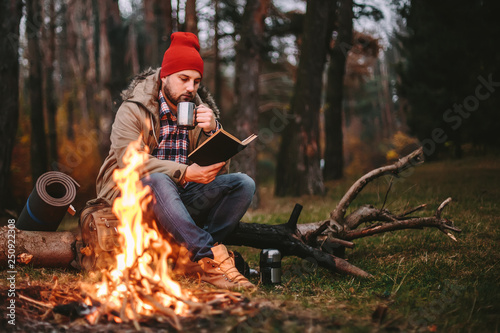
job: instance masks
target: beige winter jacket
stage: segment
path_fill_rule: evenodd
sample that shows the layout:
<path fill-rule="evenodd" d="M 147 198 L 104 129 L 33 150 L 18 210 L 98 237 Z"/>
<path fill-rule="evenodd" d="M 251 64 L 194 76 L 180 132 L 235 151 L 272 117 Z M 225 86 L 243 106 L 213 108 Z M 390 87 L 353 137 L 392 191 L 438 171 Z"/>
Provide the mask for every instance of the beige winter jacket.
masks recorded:
<path fill-rule="evenodd" d="M 110 151 L 102 166 L 97 177 L 97 197 L 107 200 L 110 205 L 119 193 L 112 176 L 115 169 L 124 167 L 123 158 L 127 148 L 132 141 L 137 141 L 140 137 L 140 151 L 146 155 L 146 162 L 140 170 L 140 178 L 153 173 L 166 173 L 177 185 L 184 176 L 187 166 L 176 162 L 158 159 L 150 154 L 159 145 L 158 138 L 160 129 L 158 93 L 161 86 L 160 69 L 155 69 L 141 74 L 134 79 L 127 90 L 122 94 L 123 102 L 118 110 L 112 127 Z M 189 131 L 189 141 L 188 154 L 209 137 L 198 127 Z M 217 118 L 219 113 L 210 95 L 204 91 L 204 100 L 200 96 L 200 90 L 194 100 L 197 105 L 203 103 L 208 105 L 214 112 Z M 220 172 L 227 173 L 228 164 Z"/>

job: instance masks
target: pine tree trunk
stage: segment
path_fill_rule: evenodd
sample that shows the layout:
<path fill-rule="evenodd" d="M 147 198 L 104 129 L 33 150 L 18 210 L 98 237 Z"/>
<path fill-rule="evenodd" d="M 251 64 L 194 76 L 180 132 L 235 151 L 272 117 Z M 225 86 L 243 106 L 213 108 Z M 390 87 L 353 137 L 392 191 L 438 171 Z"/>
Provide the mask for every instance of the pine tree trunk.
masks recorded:
<path fill-rule="evenodd" d="M 170 36 L 173 31 L 173 26 L 174 22 L 172 18 L 172 5 L 171 1 L 160 1 L 159 5 L 159 9 L 158 26 L 159 31 L 158 35 L 160 39 L 159 42 L 159 61 L 161 62 L 163 58 L 163 55 L 170 45 Z"/>
<path fill-rule="evenodd" d="M 59 63 L 61 70 L 62 77 L 66 79 L 68 83 L 65 88 L 67 88 L 71 93 L 68 102 L 68 122 L 67 135 L 70 140 L 74 140 L 75 135 L 73 126 L 74 122 L 73 112 L 75 108 L 80 109 L 82 121 L 88 121 L 88 112 L 86 108 L 85 98 L 78 95 L 80 81 L 82 80 L 82 75 L 80 75 L 80 69 L 81 65 L 77 59 L 78 41 L 78 35 L 75 28 L 76 26 L 76 4 L 72 2 L 68 3 L 62 3 L 61 13 L 65 19 L 62 20 L 61 45 L 61 57 L 65 59 L 65 61 Z M 85 108 L 81 106 L 85 104 Z"/>
<path fill-rule="evenodd" d="M 185 30 L 186 32 L 190 32 L 196 35 L 198 35 L 198 31 L 197 22 L 198 24 L 196 9 L 196 0 L 188 0 L 186 1 L 185 18 Z"/>
<path fill-rule="evenodd" d="M 319 115 L 321 104 L 322 80 L 328 44 L 330 37 L 326 35 L 329 29 L 330 7 L 335 3 L 328 1 L 312 0 L 307 3 L 304 31 L 300 53 L 300 60 L 297 72 L 297 77 L 291 107 L 291 113 L 296 119 L 288 124 L 283 133 L 278 158 L 275 195 L 280 196 L 299 196 L 303 194 L 324 194 L 324 188 L 323 179 L 320 167 L 319 128 Z"/>
<path fill-rule="evenodd" d="M 93 9 L 98 11 L 99 23 L 96 27 L 98 32 L 99 44 L 98 54 L 99 59 L 98 64 L 99 70 L 98 85 L 100 90 L 98 119 L 99 121 L 99 148 L 100 156 L 104 159 L 109 150 L 110 144 L 111 127 L 114 119 L 113 110 L 113 100 L 112 89 L 119 77 L 124 76 L 122 63 L 123 55 L 114 59 L 112 56 L 112 50 L 116 50 L 121 47 L 121 40 L 118 31 L 120 29 L 121 21 L 118 6 L 113 0 L 98 1 L 98 7 Z M 112 31 L 116 40 L 109 39 Z"/>
<path fill-rule="evenodd" d="M 41 13 L 41 8 L 39 0 L 26 0 L 27 12 L 27 22 L 32 23 L 27 26 L 29 70 L 29 80 L 28 84 L 30 99 L 31 140 L 30 155 L 31 153 L 31 171 L 33 184 L 35 184 L 38 177 L 47 171 L 47 153 L 45 127 L 45 121 L 43 111 L 43 99 L 42 56 L 40 50 L 38 35 L 42 24 L 40 13 Z"/>
<path fill-rule="evenodd" d="M 0 98 L 2 102 L 0 105 L 0 215 L 8 205 L 8 200 L 10 197 L 9 180 L 12 155 L 18 125 L 19 107 L 18 98 L 19 100 L 19 65 L 18 58 L 19 36 L 19 25 L 22 14 L 22 2 L 13 0 L 0 2 L 0 35 L 3 36 L 0 43 L 0 78 Z"/>
<path fill-rule="evenodd" d="M 220 35 L 218 28 L 220 19 L 219 6 L 219 0 L 215 0 L 214 3 L 215 10 L 214 19 L 214 42 L 213 46 L 214 52 L 214 86 L 213 93 L 214 99 L 217 105 L 222 106 L 221 96 L 222 84 L 222 79 L 220 67 L 219 43 Z"/>
<path fill-rule="evenodd" d="M 328 70 L 328 82 L 326 95 L 325 118 L 326 137 L 325 156 L 325 167 L 323 173 L 325 180 L 338 179 L 343 176 L 343 144 L 342 121 L 343 84 L 348 53 L 352 45 L 353 13 L 353 0 L 342 0 L 340 3 L 338 36 L 335 42 L 335 46 L 330 53 L 330 62 Z"/>
<path fill-rule="evenodd" d="M 55 13 L 55 0 L 50 0 L 49 5 L 48 17 L 49 19 L 49 25 L 47 31 L 47 48 L 45 53 L 46 57 L 46 64 L 44 69 L 45 85 L 45 94 L 47 110 L 48 133 L 49 143 L 49 159 L 50 163 L 57 163 L 58 161 L 57 126 L 56 121 L 57 105 L 53 75 L 54 70 L 55 52 L 55 46 L 56 42 L 55 37 L 56 20 Z"/>
<path fill-rule="evenodd" d="M 159 62 L 158 55 L 159 55 L 158 46 L 158 37 L 157 35 L 158 31 L 156 25 L 156 6 L 157 0 L 144 0 L 143 3 L 144 12 L 145 30 L 146 30 L 144 54 L 147 62 L 146 66 L 157 66 Z"/>
<path fill-rule="evenodd" d="M 261 65 L 261 56 L 260 56 L 264 31 L 264 20 L 270 5 L 270 0 L 247 0 L 243 16 L 242 25 L 242 29 L 240 33 L 240 39 L 237 44 L 236 49 L 235 71 L 236 73 L 235 82 L 236 108 L 237 112 L 236 129 L 238 138 L 244 139 L 252 134 L 257 134 L 258 128 L 259 84 L 259 77 Z M 244 172 L 256 181 L 257 169 L 257 145 L 254 144 L 249 146 L 234 158 L 233 163 L 238 171 Z M 253 204 L 255 208 L 258 204 L 258 194 L 254 197 Z"/>

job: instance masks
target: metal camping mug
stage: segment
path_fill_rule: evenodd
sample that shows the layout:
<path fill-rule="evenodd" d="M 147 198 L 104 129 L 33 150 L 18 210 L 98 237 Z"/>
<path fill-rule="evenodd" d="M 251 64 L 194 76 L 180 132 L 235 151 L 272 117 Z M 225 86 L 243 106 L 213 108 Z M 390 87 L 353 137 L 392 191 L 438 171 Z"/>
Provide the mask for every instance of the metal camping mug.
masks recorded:
<path fill-rule="evenodd" d="M 281 254 L 279 250 L 275 249 L 262 249 L 260 256 L 260 280 L 262 284 L 266 285 L 277 284 L 281 284 Z"/>
<path fill-rule="evenodd" d="M 180 102 L 177 106 L 177 125 L 179 128 L 192 129 L 196 126 L 197 122 L 196 121 L 197 108 L 194 103 L 190 102 Z"/>

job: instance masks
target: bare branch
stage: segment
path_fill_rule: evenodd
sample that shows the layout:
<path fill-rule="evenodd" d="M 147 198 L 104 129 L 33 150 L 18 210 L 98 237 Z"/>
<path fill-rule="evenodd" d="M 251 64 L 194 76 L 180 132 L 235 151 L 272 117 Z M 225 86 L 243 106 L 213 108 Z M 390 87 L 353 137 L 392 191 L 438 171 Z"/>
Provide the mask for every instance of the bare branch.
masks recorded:
<path fill-rule="evenodd" d="M 382 176 L 389 174 L 398 175 L 409 168 L 423 163 L 423 150 L 422 147 L 402 158 L 393 164 L 376 169 L 366 174 L 356 181 L 346 193 L 340 201 L 335 209 L 331 214 L 331 219 L 342 225 L 344 221 L 344 217 L 348 207 L 366 185 L 373 180 Z"/>
<path fill-rule="evenodd" d="M 391 189 L 393 184 L 393 179 L 395 178 L 391 177 L 389 185 L 386 191 L 386 192 L 382 206 L 380 209 L 381 211 L 384 208 L 387 201 L 388 195 Z"/>
<path fill-rule="evenodd" d="M 426 204 L 422 204 L 418 206 L 409 210 L 404 212 L 400 215 L 397 217 L 400 219 L 406 216 L 422 209 L 426 207 L 428 205 Z"/>
<path fill-rule="evenodd" d="M 309 244 L 314 243 L 316 242 L 316 238 L 320 235 L 327 229 L 330 224 L 330 220 L 326 220 L 315 230 L 307 233 L 303 238 L 305 243 Z"/>
<path fill-rule="evenodd" d="M 326 245 L 335 244 L 343 246 L 349 248 L 354 248 L 355 244 L 352 242 L 329 236 L 323 235 L 322 235 L 318 237 L 317 241 L 322 244 L 322 246 Z"/>
<path fill-rule="evenodd" d="M 384 221 L 388 222 L 397 220 L 389 211 L 385 210 L 381 210 L 374 207 L 370 205 L 364 205 L 356 210 L 352 213 L 348 215 L 345 219 L 346 230 L 353 230 L 360 226 L 361 224 L 369 222 L 380 221 Z"/>
<path fill-rule="evenodd" d="M 454 227 L 452 222 L 448 220 L 435 217 L 422 217 L 418 218 L 414 218 L 375 225 L 358 230 L 346 231 L 342 238 L 346 240 L 351 240 L 386 232 L 407 229 L 422 229 L 426 227 L 434 227 L 443 230 L 447 229 L 456 232 L 461 232 L 461 229 Z"/>
<path fill-rule="evenodd" d="M 452 200 L 451 196 L 444 201 L 441 204 L 437 209 L 436 212 L 436 217 L 440 218 L 441 216 L 442 211 Z"/>

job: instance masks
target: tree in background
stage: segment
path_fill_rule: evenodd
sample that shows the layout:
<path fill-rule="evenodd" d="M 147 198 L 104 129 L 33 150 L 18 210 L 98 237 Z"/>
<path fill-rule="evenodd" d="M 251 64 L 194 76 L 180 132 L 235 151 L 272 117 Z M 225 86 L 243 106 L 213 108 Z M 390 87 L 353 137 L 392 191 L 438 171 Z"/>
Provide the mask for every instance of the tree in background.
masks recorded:
<path fill-rule="evenodd" d="M 161 60 L 159 48 L 158 37 L 159 32 L 158 25 L 162 21 L 158 19 L 158 1 L 154 0 L 143 0 L 144 22 L 144 26 L 146 33 L 145 40 L 145 54 L 148 62 L 157 66 L 161 63 Z M 132 38 L 136 39 L 135 32 L 135 22 L 130 25 L 133 34 Z M 137 46 L 135 46 L 135 51 L 133 48 L 128 50 L 134 54 L 137 54 Z M 136 72 L 140 71 L 137 67 Z"/>
<path fill-rule="evenodd" d="M 307 4 L 307 9 L 304 24 L 304 33 L 301 41 L 300 58 L 290 112 L 295 118 L 288 123 L 283 133 L 277 162 L 275 195 L 284 196 L 288 195 L 297 196 L 304 194 L 321 194 L 325 191 L 320 167 L 319 122 L 319 114 L 321 106 L 322 80 L 327 51 L 331 36 L 328 32 L 330 26 L 329 22 L 331 9 L 334 3 L 329 1 L 310 0 Z"/>
<path fill-rule="evenodd" d="M 19 66 L 18 59 L 19 37 L 19 25 L 22 14 L 22 2 L 14 0 L 2 1 L 0 4 L 0 35 L 3 36 L 0 40 L 0 78 L 0 98 L 2 102 L 0 106 L 0 215 L 3 214 L 4 209 L 9 208 L 11 193 L 8 187 L 12 154 L 18 126 L 19 104 Z"/>
<path fill-rule="evenodd" d="M 220 18 L 219 7 L 219 0 L 214 0 L 214 12 L 213 29 L 214 33 L 213 52 L 214 56 L 213 65 L 213 76 L 214 88 L 212 92 L 215 101 L 217 105 L 221 105 L 221 96 L 222 76 L 220 66 L 220 61 L 219 42 L 220 38 L 219 25 Z"/>
<path fill-rule="evenodd" d="M 44 9 L 44 17 L 47 24 L 43 26 L 42 33 L 42 45 L 45 50 L 44 55 L 44 65 L 42 69 L 45 89 L 44 93 L 45 97 L 48 130 L 49 158 L 49 164 L 51 164 L 58 161 L 57 128 L 56 118 L 57 112 L 57 104 L 54 80 L 54 66 L 56 53 L 56 21 L 55 0 L 49 0 L 47 5 Z"/>
<path fill-rule="evenodd" d="M 360 69 L 365 69 L 369 67 L 361 56 L 366 55 L 366 51 L 370 49 L 372 37 L 366 34 L 361 34 L 353 32 L 353 21 L 361 17 L 368 17 L 378 22 L 383 16 L 382 12 L 377 8 L 371 5 L 355 3 L 351 0 L 340 0 L 338 4 L 337 19 L 335 30 L 337 34 L 329 53 L 330 57 L 327 75 L 327 83 L 324 109 L 325 123 L 325 146 L 324 159 L 325 163 L 323 173 L 325 180 L 340 179 L 344 173 L 345 164 L 344 139 L 345 135 L 344 130 L 345 123 L 344 119 L 345 105 L 352 103 L 353 99 L 358 100 L 359 96 L 350 96 L 346 93 L 349 88 L 346 83 L 346 69 L 356 73 Z M 390 117 L 391 103 L 387 98 L 383 103 L 378 104 L 380 108 L 388 111 Z M 382 82 L 380 91 L 387 91 L 383 85 L 389 82 Z M 383 81 L 383 77 L 379 75 L 376 80 Z M 350 52 L 353 47 L 355 52 Z"/>
<path fill-rule="evenodd" d="M 500 121 L 500 95 L 498 85 L 500 81 L 500 45 L 498 41 L 500 30 L 497 14 L 500 9 L 500 3 L 494 0 L 476 1 L 461 0 L 457 1 L 446 0 L 437 2 L 419 1 L 412 1 L 400 7 L 400 11 L 407 22 L 407 35 L 401 35 L 403 62 L 399 71 L 401 78 L 399 92 L 408 102 L 408 120 L 410 129 L 421 141 L 428 157 L 434 158 L 444 151 L 445 143 L 453 148 L 453 156 L 462 157 L 462 144 L 470 143 L 478 147 L 498 147 L 500 139 L 497 133 L 497 128 Z"/>
<path fill-rule="evenodd" d="M 236 45 L 235 71 L 237 74 L 235 77 L 235 96 L 236 98 L 235 107 L 238 113 L 236 121 L 236 133 L 238 137 L 245 138 L 252 134 L 258 133 L 259 85 L 259 79 L 261 72 L 261 54 L 263 46 L 263 39 L 265 27 L 264 20 L 270 7 L 270 0 L 247 0 L 242 20 L 242 29 L 240 33 L 240 38 Z M 257 146 L 251 145 L 235 158 L 235 162 L 239 163 L 239 170 L 247 174 L 254 179 L 257 180 Z M 258 193 L 253 202 L 254 207 L 258 205 Z"/>
<path fill-rule="evenodd" d="M 198 24 L 196 8 L 196 0 L 186 0 L 185 17 L 185 26 L 183 30 L 183 31 L 190 32 L 196 35 L 198 35 Z"/>
<path fill-rule="evenodd" d="M 126 77 L 124 74 L 124 45 L 125 36 L 122 30 L 122 22 L 118 2 L 113 0 L 100 0 L 97 6 L 93 6 L 94 14 L 98 19 L 94 29 L 99 42 L 96 42 L 98 59 L 97 64 L 98 82 L 99 90 L 97 93 L 97 104 L 95 112 L 98 126 L 99 138 L 99 150 L 102 161 L 106 157 L 110 146 L 110 140 L 111 128 L 114 118 L 114 113 L 113 100 L 119 100 L 120 90 L 125 87 Z"/>
<path fill-rule="evenodd" d="M 144 50 L 144 56 L 143 67 L 149 66 L 154 67 L 160 67 L 164 52 L 170 44 L 170 36 L 173 31 L 172 5 L 171 1 L 157 0 L 143 0 L 144 23 L 143 21 L 145 33 L 142 39 Z M 135 40 L 138 36 L 138 31 L 141 31 L 141 26 L 142 22 L 135 22 L 135 17 L 139 14 L 133 13 L 134 22 L 129 22 L 129 39 Z M 129 44 L 128 52 L 139 58 L 139 51 L 136 46 Z M 139 72 L 139 69 L 132 71 L 135 73 Z M 192 9 L 190 4 L 189 8 Z"/>
<path fill-rule="evenodd" d="M 29 67 L 29 75 L 28 82 L 30 102 L 31 135 L 30 139 L 31 145 L 30 153 L 31 167 L 32 183 L 35 184 L 39 176 L 46 172 L 48 167 L 45 126 L 45 121 L 43 109 L 44 102 L 42 69 L 43 61 L 39 43 L 39 36 L 42 23 L 40 0 L 26 0 L 27 14 L 26 13 L 27 26 L 28 51 Z"/>
<path fill-rule="evenodd" d="M 344 165 L 343 150 L 342 105 L 343 101 L 344 77 L 348 53 L 352 46 L 353 24 L 353 0 L 341 0 L 339 7 L 337 34 L 334 46 L 330 51 L 330 58 L 327 75 L 327 79 L 326 98 L 324 110 L 325 120 L 325 151 L 324 156 L 325 164 L 323 174 L 325 180 L 338 179 L 342 178 Z"/>

